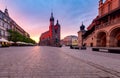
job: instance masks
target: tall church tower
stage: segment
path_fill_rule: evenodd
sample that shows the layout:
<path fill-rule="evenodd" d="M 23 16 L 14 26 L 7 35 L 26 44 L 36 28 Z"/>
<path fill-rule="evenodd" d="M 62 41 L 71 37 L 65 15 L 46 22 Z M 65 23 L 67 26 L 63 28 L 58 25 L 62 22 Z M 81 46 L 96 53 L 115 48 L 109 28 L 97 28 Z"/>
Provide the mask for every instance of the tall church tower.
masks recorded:
<path fill-rule="evenodd" d="M 51 45 L 55 43 L 53 43 L 54 41 L 54 31 L 55 33 L 54 26 L 54 20 L 53 13 L 51 13 L 50 22 L 49 31 L 50 39 L 50 43 Z"/>
<path fill-rule="evenodd" d="M 50 30 L 50 35 L 53 36 L 54 32 L 54 20 L 53 13 L 51 13 L 50 21 L 49 32 Z"/>
<path fill-rule="evenodd" d="M 54 26 L 54 22 L 53 11 L 51 14 L 50 21 L 50 25 Z"/>

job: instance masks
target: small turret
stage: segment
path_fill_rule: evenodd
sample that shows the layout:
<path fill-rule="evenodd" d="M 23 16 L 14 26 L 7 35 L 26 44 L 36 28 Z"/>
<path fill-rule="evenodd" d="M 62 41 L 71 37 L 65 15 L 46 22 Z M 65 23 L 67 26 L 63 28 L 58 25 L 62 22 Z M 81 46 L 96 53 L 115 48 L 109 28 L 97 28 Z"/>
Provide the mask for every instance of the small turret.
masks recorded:
<path fill-rule="evenodd" d="M 82 25 L 80 27 L 80 31 L 84 31 L 85 29 L 85 27 L 82 22 Z"/>
<path fill-rule="evenodd" d="M 7 7 L 4 11 L 5 15 L 8 16 L 9 16 L 9 15 Z"/>

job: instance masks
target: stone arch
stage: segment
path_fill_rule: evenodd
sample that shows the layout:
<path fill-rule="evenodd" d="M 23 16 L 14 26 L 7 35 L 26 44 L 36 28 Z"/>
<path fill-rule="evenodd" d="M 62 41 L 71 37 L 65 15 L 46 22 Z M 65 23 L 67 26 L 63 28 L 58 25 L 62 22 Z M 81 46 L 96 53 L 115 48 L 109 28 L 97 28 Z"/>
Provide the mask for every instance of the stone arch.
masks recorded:
<path fill-rule="evenodd" d="M 109 31 L 110 35 L 109 34 L 110 37 L 110 47 L 120 47 L 120 26 L 118 26 L 113 28 Z"/>
<path fill-rule="evenodd" d="M 97 40 L 96 44 L 97 42 L 97 47 L 106 47 L 107 45 L 107 32 L 105 31 L 99 31 L 97 34 Z"/>

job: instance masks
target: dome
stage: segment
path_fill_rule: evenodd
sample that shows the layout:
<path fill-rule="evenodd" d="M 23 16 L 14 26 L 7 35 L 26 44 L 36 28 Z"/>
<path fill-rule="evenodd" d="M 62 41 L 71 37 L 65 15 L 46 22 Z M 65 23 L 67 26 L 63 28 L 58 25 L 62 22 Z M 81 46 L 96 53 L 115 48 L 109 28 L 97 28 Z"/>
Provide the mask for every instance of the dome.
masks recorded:
<path fill-rule="evenodd" d="M 82 22 L 82 25 L 80 27 L 81 32 L 83 30 L 85 30 L 85 24 L 84 26 Z"/>

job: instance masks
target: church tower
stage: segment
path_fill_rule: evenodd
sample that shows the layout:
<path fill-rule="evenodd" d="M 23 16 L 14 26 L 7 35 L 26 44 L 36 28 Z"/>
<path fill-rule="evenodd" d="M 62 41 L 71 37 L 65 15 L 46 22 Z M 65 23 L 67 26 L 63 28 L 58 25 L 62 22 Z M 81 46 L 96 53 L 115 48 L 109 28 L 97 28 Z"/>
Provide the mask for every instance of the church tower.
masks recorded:
<path fill-rule="evenodd" d="M 55 33 L 54 26 L 54 21 L 53 12 L 51 13 L 50 22 L 49 30 L 50 40 L 50 45 L 53 46 L 54 42 L 54 31 Z"/>
<path fill-rule="evenodd" d="M 86 31 L 85 32 L 85 27 L 82 22 L 82 25 L 80 27 L 80 31 L 78 33 L 78 46 L 81 47 L 82 47 L 84 43 L 83 42 L 83 36 Z"/>
<path fill-rule="evenodd" d="M 50 30 L 50 35 L 53 36 L 54 32 L 54 20 L 53 13 L 51 13 L 50 21 L 49 32 Z"/>
<path fill-rule="evenodd" d="M 61 30 L 60 25 L 58 19 L 57 22 L 55 26 L 55 42 L 56 46 L 59 46 L 60 44 L 60 28 Z"/>
<path fill-rule="evenodd" d="M 54 25 L 54 21 L 53 12 L 51 14 L 50 21 L 50 25 Z"/>
<path fill-rule="evenodd" d="M 40 45 L 54 46 L 59 47 L 60 47 L 60 25 L 57 19 L 57 22 L 54 26 L 54 19 L 52 11 L 51 14 L 49 21 L 50 22 L 49 26 L 49 30 L 41 34 L 40 41 Z"/>

